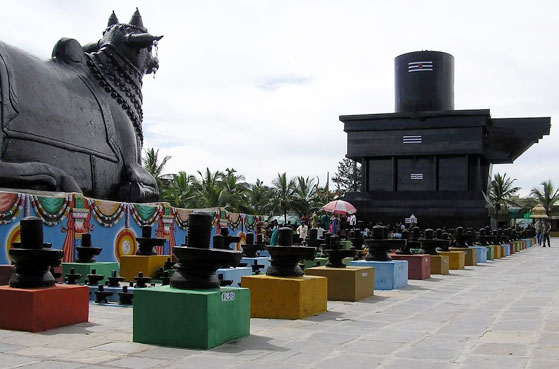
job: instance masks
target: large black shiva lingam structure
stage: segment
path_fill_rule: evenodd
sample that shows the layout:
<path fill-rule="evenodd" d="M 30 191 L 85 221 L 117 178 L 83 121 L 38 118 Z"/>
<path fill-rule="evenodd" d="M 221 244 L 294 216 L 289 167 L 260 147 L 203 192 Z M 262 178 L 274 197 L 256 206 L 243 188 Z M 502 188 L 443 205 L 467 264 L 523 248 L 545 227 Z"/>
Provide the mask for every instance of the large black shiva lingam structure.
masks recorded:
<path fill-rule="evenodd" d="M 220 287 L 220 280 L 216 274 L 216 270 L 221 267 L 237 266 L 241 260 L 242 252 L 233 250 L 209 248 L 212 225 L 212 218 L 210 214 L 201 212 L 190 213 L 188 231 L 187 246 L 173 246 L 173 252 L 178 261 L 176 265 L 176 272 L 171 276 L 170 286 L 183 289 L 208 289 Z"/>
<path fill-rule="evenodd" d="M 489 110 L 454 110 L 454 57 L 444 52 L 421 51 L 400 55 L 395 60 L 395 78 L 396 112 L 384 114 L 340 115 L 347 137 L 347 157 L 362 164 L 362 179 L 360 192 L 347 193 L 345 199 L 358 208 L 361 220 L 379 220 L 389 223 L 401 222 L 412 213 L 416 215 L 420 222 L 436 228 L 445 225 L 452 227 L 460 225 L 478 228 L 489 223 L 483 192 L 487 193 L 487 186 L 492 164 L 511 163 L 525 151 L 550 131 L 550 117 L 493 119 Z"/>
<path fill-rule="evenodd" d="M 392 259 L 388 253 L 389 250 L 402 248 L 408 240 L 402 239 L 387 239 L 388 227 L 377 225 L 372 228 L 372 239 L 365 239 L 365 244 L 369 250 L 364 260 L 371 261 L 391 261 Z"/>
<path fill-rule="evenodd" d="M 332 235 L 329 239 L 329 243 L 328 248 L 324 250 L 328 258 L 326 263 L 326 267 L 340 268 L 344 268 L 347 266 L 343 263 L 343 259 L 347 257 L 354 257 L 356 253 L 356 249 L 343 249 L 340 243 L 340 237 L 337 235 Z"/>
<path fill-rule="evenodd" d="M 304 274 L 298 263 L 304 259 L 313 261 L 316 255 L 316 250 L 314 247 L 302 246 L 293 246 L 293 230 L 288 227 L 283 227 L 278 230 L 278 246 L 267 246 L 266 248 L 271 255 L 270 264 L 266 272 L 267 275 L 279 277 L 298 277 Z"/>
<path fill-rule="evenodd" d="M 30 216 L 22 219 L 20 223 L 21 235 L 21 243 L 13 243 L 9 251 L 9 255 L 15 263 L 15 271 L 9 283 L 10 287 L 19 288 L 31 288 L 52 286 L 56 283 L 55 279 L 48 268 L 59 266 L 63 255 L 63 251 L 50 248 L 52 244 L 43 242 L 43 223 L 41 219 L 37 217 Z"/>

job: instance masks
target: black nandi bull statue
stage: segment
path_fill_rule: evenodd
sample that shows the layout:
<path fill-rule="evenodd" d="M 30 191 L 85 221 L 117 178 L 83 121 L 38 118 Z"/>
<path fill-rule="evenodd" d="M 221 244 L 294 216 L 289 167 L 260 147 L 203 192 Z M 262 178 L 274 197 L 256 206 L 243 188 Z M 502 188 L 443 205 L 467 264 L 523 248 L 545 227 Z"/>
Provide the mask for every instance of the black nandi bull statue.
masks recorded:
<path fill-rule="evenodd" d="M 51 61 L 40 60 L 18 49 L 0 42 L 0 84 L 1 130 L 0 143 L 0 187 L 72 192 L 80 192 L 96 198 L 134 202 L 158 201 L 158 189 L 154 178 L 141 167 L 142 131 L 142 76 L 157 71 L 158 61 L 151 51 L 162 37 L 149 34 L 137 9 L 129 24 L 119 23 L 114 11 L 100 41 L 82 47 L 76 40 L 63 38 L 55 45 Z"/>

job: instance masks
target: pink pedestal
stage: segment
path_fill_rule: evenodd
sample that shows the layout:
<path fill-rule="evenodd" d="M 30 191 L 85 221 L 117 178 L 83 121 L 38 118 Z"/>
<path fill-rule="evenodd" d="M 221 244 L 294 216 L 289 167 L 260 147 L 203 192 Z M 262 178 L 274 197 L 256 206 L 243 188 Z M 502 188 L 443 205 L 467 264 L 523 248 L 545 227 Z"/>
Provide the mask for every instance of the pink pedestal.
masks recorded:
<path fill-rule="evenodd" d="M 393 254 L 391 256 L 393 260 L 404 260 L 408 261 L 408 279 L 421 280 L 430 278 L 431 274 L 431 264 L 430 255 L 426 254 L 403 255 Z"/>
<path fill-rule="evenodd" d="M 0 285 L 8 285 L 12 275 L 15 269 L 13 265 L 5 264 L 1 265 L 0 266 Z"/>

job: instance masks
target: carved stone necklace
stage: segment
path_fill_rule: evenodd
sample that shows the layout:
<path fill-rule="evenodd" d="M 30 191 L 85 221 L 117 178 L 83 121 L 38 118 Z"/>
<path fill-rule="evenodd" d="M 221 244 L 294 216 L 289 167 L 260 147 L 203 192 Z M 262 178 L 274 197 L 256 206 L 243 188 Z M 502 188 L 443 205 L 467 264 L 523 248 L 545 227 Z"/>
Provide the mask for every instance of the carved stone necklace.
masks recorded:
<path fill-rule="evenodd" d="M 88 57 L 87 64 L 92 72 L 100 87 L 116 101 L 131 119 L 137 135 L 141 143 L 143 143 L 143 135 L 142 124 L 143 118 L 142 103 L 143 97 L 141 91 L 143 74 L 126 58 L 116 51 L 116 49 L 110 44 L 106 44 L 97 52 L 86 54 Z"/>

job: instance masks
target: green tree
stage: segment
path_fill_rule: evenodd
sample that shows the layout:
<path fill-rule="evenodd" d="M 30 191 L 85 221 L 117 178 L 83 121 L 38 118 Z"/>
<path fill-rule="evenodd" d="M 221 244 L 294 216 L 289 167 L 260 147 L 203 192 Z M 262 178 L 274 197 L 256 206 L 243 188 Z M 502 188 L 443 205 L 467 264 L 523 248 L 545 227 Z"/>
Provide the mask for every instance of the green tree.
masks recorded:
<path fill-rule="evenodd" d="M 530 195 L 540 203 L 545 209 L 548 216 L 551 209 L 559 199 L 558 193 L 559 188 L 555 190 L 551 180 L 541 182 L 542 189 L 536 188 L 532 188 Z"/>
<path fill-rule="evenodd" d="M 226 197 L 224 194 L 223 188 L 220 182 L 223 174 L 221 171 L 211 172 L 208 167 L 204 173 L 198 171 L 200 178 L 195 180 L 195 192 L 196 194 L 195 207 L 202 208 L 221 207 L 226 205 Z"/>
<path fill-rule="evenodd" d="M 337 172 L 332 179 L 336 186 L 337 190 L 344 194 L 347 192 L 351 192 L 358 191 L 361 187 L 361 164 L 348 158 L 344 158 L 338 164 Z"/>
<path fill-rule="evenodd" d="M 506 210 L 508 206 L 512 206 L 517 205 L 510 199 L 520 188 L 513 185 L 516 179 L 507 178 L 506 172 L 503 176 L 498 172 L 494 177 L 490 184 L 489 193 L 489 198 L 492 206 L 495 210 L 495 214 L 499 214 L 502 210 Z"/>
<path fill-rule="evenodd" d="M 315 184 L 315 179 L 313 178 L 299 176 L 295 178 L 295 187 L 293 193 L 293 201 L 294 207 L 300 216 L 305 215 L 303 214 L 309 215 L 318 208 L 317 184 Z"/>
<path fill-rule="evenodd" d="M 257 178 L 255 184 L 250 184 L 248 194 L 250 207 L 254 210 L 253 213 L 255 214 L 264 215 L 269 213 L 271 200 L 273 197 L 273 190 L 269 187 L 265 185 L 261 180 Z"/>
<path fill-rule="evenodd" d="M 195 191 L 195 178 L 193 175 L 189 175 L 184 171 L 180 171 L 176 174 L 172 174 L 172 179 L 169 188 L 170 192 L 169 201 L 172 205 L 176 207 L 187 208 L 194 207 Z"/>
<path fill-rule="evenodd" d="M 287 215 L 288 211 L 292 210 L 293 206 L 294 193 L 295 189 L 295 182 L 292 178 L 288 180 L 285 172 L 281 174 L 279 172 L 278 175 L 272 182 L 272 187 L 274 191 L 273 196 L 271 203 L 271 212 L 281 211 L 284 216 L 284 222 L 287 223 Z"/>
<path fill-rule="evenodd" d="M 238 174 L 236 170 L 232 168 L 226 168 L 225 172 L 221 174 L 221 178 L 220 185 L 222 193 L 226 206 L 229 211 L 236 212 L 250 213 L 252 210 L 248 201 L 249 184 L 245 182 L 245 176 Z"/>
<path fill-rule="evenodd" d="M 171 156 L 166 156 L 161 160 L 159 153 L 159 149 L 149 148 L 144 149 L 144 155 L 142 158 L 143 166 L 149 174 L 150 173 L 154 178 L 158 186 L 160 194 L 160 199 L 163 201 L 167 201 L 170 194 L 169 188 L 170 176 L 164 174 L 164 169 L 167 163 L 171 158 Z"/>

